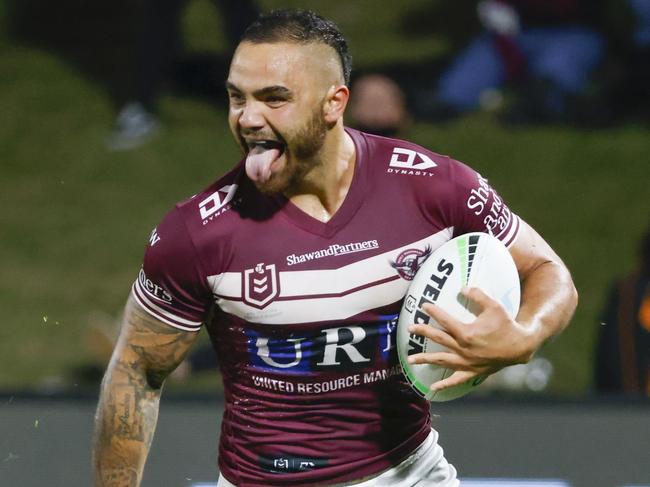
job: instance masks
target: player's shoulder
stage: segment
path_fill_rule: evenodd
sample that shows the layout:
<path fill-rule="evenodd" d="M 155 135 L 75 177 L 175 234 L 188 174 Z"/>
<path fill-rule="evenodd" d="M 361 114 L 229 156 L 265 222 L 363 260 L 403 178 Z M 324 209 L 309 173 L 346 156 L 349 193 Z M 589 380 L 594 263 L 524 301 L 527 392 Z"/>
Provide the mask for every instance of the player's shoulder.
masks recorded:
<path fill-rule="evenodd" d="M 412 176 L 417 178 L 424 177 L 443 176 L 448 174 L 450 168 L 459 162 L 447 155 L 441 154 L 419 144 L 407 140 L 376 135 L 352 130 L 348 131 L 354 139 L 363 159 L 373 166 L 373 174 L 384 174 L 398 176 Z"/>

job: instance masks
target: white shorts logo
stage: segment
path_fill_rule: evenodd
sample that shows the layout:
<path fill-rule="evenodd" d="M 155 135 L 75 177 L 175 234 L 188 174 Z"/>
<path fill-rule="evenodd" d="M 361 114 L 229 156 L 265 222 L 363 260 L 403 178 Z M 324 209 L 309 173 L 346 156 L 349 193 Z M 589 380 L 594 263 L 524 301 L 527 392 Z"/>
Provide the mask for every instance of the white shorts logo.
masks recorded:
<path fill-rule="evenodd" d="M 424 154 L 404 148 L 398 147 L 394 147 L 389 166 L 394 168 L 420 170 L 428 169 L 438 166 L 431 158 Z"/>

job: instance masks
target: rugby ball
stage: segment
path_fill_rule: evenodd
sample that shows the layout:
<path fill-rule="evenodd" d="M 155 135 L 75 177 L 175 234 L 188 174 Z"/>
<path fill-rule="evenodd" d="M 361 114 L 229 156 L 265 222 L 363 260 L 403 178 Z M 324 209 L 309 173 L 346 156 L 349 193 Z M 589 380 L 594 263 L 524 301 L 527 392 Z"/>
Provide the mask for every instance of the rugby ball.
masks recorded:
<path fill-rule="evenodd" d="M 520 302 L 520 282 L 515 264 L 507 248 L 496 238 L 486 233 L 477 232 L 465 234 L 450 240 L 434 251 L 421 265 L 407 291 L 398 321 L 396 342 L 402 371 L 410 384 L 417 393 L 428 400 L 438 402 L 452 400 L 468 393 L 485 380 L 485 375 L 459 385 L 435 392 L 430 391 L 431 384 L 452 375 L 455 370 L 430 364 L 408 364 L 407 357 L 416 353 L 446 351 L 445 347 L 419 335 L 409 333 L 408 328 L 413 322 L 441 328 L 435 320 L 420 308 L 426 303 L 434 303 L 464 323 L 471 323 L 477 317 L 472 311 L 472 305 L 460 292 L 464 286 L 477 287 L 502 304 L 510 316 L 514 318 L 518 313 Z"/>

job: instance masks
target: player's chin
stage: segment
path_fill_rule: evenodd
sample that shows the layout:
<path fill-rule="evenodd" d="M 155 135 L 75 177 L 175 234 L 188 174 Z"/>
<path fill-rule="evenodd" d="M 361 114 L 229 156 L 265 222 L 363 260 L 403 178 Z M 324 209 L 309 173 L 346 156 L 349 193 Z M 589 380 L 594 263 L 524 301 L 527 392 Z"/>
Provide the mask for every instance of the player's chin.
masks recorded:
<path fill-rule="evenodd" d="M 268 195 L 281 194 L 288 190 L 290 185 L 290 178 L 282 171 L 277 172 L 272 172 L 271 176 L 265 181 L 255 181 L 254 184 L 260 192 Z"/>

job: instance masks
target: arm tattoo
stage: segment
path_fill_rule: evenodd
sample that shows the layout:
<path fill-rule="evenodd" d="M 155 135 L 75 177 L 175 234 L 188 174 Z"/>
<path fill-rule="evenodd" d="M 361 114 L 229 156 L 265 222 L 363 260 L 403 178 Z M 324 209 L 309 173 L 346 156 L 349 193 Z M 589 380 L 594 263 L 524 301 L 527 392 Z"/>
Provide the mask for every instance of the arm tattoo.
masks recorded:
<path fill-rule="evenodd" d="M 124 327 L 104 379 L 95 422 L 94 451 L 95 483 L 97 487 L 138 486 L 140 481 L 145 460 L 152 441 L 157 419 L 160 394 L 164 380 L 171 371 L 181 362 L 197 334 L 180 331 L 156 320 L 132 302 L 127 306 Z"/>

